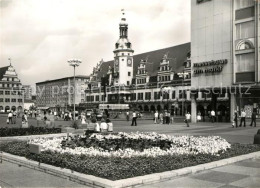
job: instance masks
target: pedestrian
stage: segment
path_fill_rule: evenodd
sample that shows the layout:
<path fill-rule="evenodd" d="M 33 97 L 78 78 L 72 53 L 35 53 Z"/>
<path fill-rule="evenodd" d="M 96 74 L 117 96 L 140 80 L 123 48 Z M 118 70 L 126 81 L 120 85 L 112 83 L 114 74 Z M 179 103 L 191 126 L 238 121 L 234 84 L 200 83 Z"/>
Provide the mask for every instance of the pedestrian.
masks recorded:
<path fill-rule="evenodd" d="M 170 117 L 171 115 L 169 111 L 167 111 L 166 116 L 166 124 L 170 124 Z"/>
<path fill-rule="evenodd" d="M 13 124 L 13 123 L 12 119 L 13 115 L 11 110 L 8 114 L 8 124 Z"/>
<path fill-rule="evenodd" d="M 129 120 L 129 111 L 126 112 L 126 118 L 128 122 Z"/>
<path fill-rule="evenodd" d="M 242 109 L 241 115 L 240 126 L 241 128 L 242 124 L 243 123 L 244 123 L 244 127 L 246 127 L 246 123 L 245 120 L 246 116 L 246 112 Z"/>
<path fill-rule="evenodd" d="M 133 111 L 132 118 L 132 122 L 131 126 L 134 126 L 134 123 L 136 127 L 137 125 L 137 120 L 136 122 L 137 118 L 137 115 L 135 111 Z"/>
<path fill-rule="evenodd" d="M 13 113 L 13 124 L 17 124 L 16 123 L 17 114 L 15 110 Z"/>
<path fill-rule="evenodd" d="M 238 115 L 236 110 L 234 113 L 234 117 L 232 127 L 234 128 L 235 125 L 237 129 L 238 125 L 237 123 L 238 119 Z"/>
<path fill-rule="evenodd" d="M 210 113 L 212 122 L 213 124 L 215 121 L 215 111 L 213 109 Z"/>
<path fill-rule="evenodd" d="M 104 119 L 101 119 L 100 128 L 101 132 L 108 132 L 108 125 Z"/>
<path fill-rule="evenodd" d="M 159 114 L 157 110 L 154 114 L 154 124 L 157 124 L 158 122 L 158 120 Z"/>
<path fill-rule="evenodd" d="M 200 110 L 197 116 L 197 121 L 200 122 L 201 120 L 201 113 Z"/>
<path fill-rule="evenodd" d="M 189 127 L 189 123 L 191 116 L 191 115 L 188 111 L 185 116 L 185 122 L 187 126 L 188 127 Z"/>
<path fill-rule="evenodd" d="M 28 128 L 29 127 L 28 124 L 28 119 L 26 111 L 22 116 L 22 123 L 21 128 Z"/>
<path fill-rule="evenodd" d="M 108 132 L 113 132 L 113 123 L 109 120 L 111 119 L 106 119 L 106 122 L 108 126 Z"/>
<path fill-rule="evenodd" d="M 256 127 L 256 111 L 253 111 L 251 117 L 251 122 L 250 127 L 251 125 L 252 127 L 254 122 L 254 127 Z"/>
<path fill-rule="evenodd" d="M 160 123 L 163 124 L 163 113 L 160 113 Z"/>

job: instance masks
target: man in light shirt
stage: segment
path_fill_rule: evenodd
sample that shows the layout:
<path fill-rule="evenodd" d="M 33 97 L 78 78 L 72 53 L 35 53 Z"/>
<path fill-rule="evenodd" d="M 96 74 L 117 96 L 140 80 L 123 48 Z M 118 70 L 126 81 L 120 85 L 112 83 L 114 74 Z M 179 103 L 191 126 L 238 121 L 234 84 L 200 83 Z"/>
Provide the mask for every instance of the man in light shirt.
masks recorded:
<path fill-rule="evenodd" d="M 188 111 L 187 114 L 185 116 L 185 121 L 187 125 L 187 127 L 189 127 L 190 117 L 191 119 L 191 115 Z"/>
<path fill-rule="evenodd" d="M 158 122 L 158 120 L 159 114 L 157 110 L 154 114 L 154 124 L 157 124 Z"/>
<path fill-rule="evenodd" d="M 215 119 L 215 111 L 213 110 L 212 109 L 211 114 L 212 123 L 214 123 Z"/>
<path fill-rule="evenodd" d="M 242 122 L 244 122 L 244 127 L 246 127 L 246 121 L 245 123 L 246 113 L 243 109 L 241 113 L 240 128 L 242 126 Z"/>
<path fill-rule="evenodd" d="M 135 111 L 133 111 L 132 118 L 132 122 L 131 126 L 134 126 L 134 123 L 136 127 L 137 125 L 137 121 L 136 123 L 137 115 Z"/>

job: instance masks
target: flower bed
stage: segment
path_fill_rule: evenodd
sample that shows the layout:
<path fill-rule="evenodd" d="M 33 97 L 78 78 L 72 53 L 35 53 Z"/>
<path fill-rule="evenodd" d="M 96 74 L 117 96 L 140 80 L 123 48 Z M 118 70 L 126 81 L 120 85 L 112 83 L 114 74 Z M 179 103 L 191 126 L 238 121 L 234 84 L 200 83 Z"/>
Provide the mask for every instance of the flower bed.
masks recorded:
<path fill-rule="evenodd" d="M 0 128 L 0 137 L 17 136 L 34 135 L 48 134 L 52 134 L 61 133 L 61 128 L 52 128 L 38 127 L 34 127 L 32 126 L 28 128 Z"/>
<path fill-rule="evenodd" d="M 77 155 L 95 156 L 116 157 L 127 158 L 139 156 L 149 156 L 153 157 L 169 155 L 181 155 L 186 154 L 190 155 L 205 154 L 218 155 L 224 152 L 229 148 L 230 148 L 230 144 L 225 140 L 217 136 L 207 137 L 180 136 L 176 137 L 171 137 L 166 135 L 154 133 L 124 133 L 120 132 L 122 133 L 104 135 L 102 134 L 93 134 L 89 137 L 85 136 L 83 137 L 76 136 L 66 140 L 65 138 L 45 139 L 43 138 L 31 140 L 28 142 L 31 144 L 37 144 L 43 146 L 43 151 L 51 151 L 59 153 L 67 153 Z"/>
<path fill-rule="evenodd" d="M 260 151 L 260 145 L 249 145 L 235 144 L 231 145 L 223 139 L 219 137 L 192 137 L 185 136 L 171 137 L 164 135 L 159 135 L 155 133 L 131 133 L 129 134 L 123 133 L 111 134 L 105 135 L 95 134 L 89 137 L 78 137 L 67 140 L 59 139 L 46 140 L 40 139 L 31 140 L 30 142 L 14 142 L 4 143 L 0 145 L 0 150 L 13 154 L 26 157 L 33 160 L 52 165 L 73 170 L 79 172 L 113 180 L 115 180 L 172 170 L 205 163 L 235 156 L 253 152 Z M 41 154 L 30 154 L 28 147 L 28 143 L 41 144 L 43 147 Z M 136 150 L 129 144 L 130 140 L 134 142 L 143 138 L 143 143 L 147 143 L 145 147 L 142 145 Z M 106 144 L 110 144 L 114 139 L 117 144 L 121 143 L 116 139 L 124 140 L 119 147 L 115 147 L 111 150 L 104 149 Z M 171 141 L 171 148 L 160 147 L 160 143 L 167 143 Z M 84 140 L 92 140 L 91 143 L 95 143 L 90 148 Z M 99 147 L 98 142 L 102 142 L 101 147 Z M 155 143 L 159 144 L 154 147 Z"/>

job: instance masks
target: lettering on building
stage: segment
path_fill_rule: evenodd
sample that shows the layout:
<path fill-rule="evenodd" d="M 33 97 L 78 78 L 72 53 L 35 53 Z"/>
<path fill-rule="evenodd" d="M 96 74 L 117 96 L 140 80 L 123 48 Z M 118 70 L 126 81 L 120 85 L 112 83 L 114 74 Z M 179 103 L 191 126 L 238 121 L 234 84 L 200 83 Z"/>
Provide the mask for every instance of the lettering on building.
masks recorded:
<path fill-rule="evenodd" d="M 209 74 L 219 73 L 222 72 L 224 65 L 228 63 L 228 60 L 226 59 L 222 59 L 224 60 L 215 60 L 203 62 L 198 63 L 194 63 L 193 66 L 195 68 L 197 68 L 192 72 L 196 75 L 202 74 L 205 73 L 206 75 Z"/>

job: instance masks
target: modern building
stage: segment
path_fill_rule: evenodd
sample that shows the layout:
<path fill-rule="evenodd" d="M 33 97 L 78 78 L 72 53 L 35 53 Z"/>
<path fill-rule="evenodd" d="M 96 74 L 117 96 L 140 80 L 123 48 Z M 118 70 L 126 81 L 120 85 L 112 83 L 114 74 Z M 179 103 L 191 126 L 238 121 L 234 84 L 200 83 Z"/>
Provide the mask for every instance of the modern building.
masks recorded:
<path fill-rule="evenodd" d="M 89 76 L 75 76 L 75 82 L 76 84 L 74 88 L 74 77 L 67 77 L 53 80 L 49 80 L 42 82 L 40 82 L 36 83 L 36 104 L 38 108 L 44 110 L 49 109 L 55 111 L 61 111 L 72 109 L 72 107 L 74 103 L 74 92 L 75 94 L 75 103 L 78 107 L 79 103 L 81 103 L 85 101 L 85 92 L 84 92 L 88 85 L 89 80 Z"/>
<path fill-rule="evenodd" d="M 32 95 L 33 92 L 33 89 L 31 85 L 23 85 L 24 91 L 24 97 L 25 101 L 28 100 L 32 100 L 33 93 Z"/>
<path fill-rule="evenodd" d="M 1 67 L 0 70 L 0 112 L 8 112 L 11 110 L 19 112 L 23 112 L 24 97 L 24 93 L 23 91 L 21 82 L 13 66 L 10 64 L 9 66 Z"/>
<path fill-rule="evenodd" d="M 253 0 L 191 0 L 191 55 L 192 73 L 191 77 L 192 97 L 192 119 L 195 123 L 197 113 L 199 112 L 206 116 L 212 110 L 216 111 L 218 119 L 222 120 L 223 116 L 224 118 L 231 121 L 235 110 L 239 111 L 242 109 L 246 110 L 247 116 L 250 117 L 253 110 L 257 112 L 258 116 L 260 115 L 260 83 L 259 39 L 260 35 L 259 18 L 259 1 Z"/>
<path fill-rule="evenodd" d="M 134 51 L 131 43 L 128 37 L 128 24 L 124 15 L 124 13 L 119 26 L 119 40 L 115 43 L 114 56 L 114 60 L 105 62 L 103 60 L 93 69 L 93 73 L 90 76 L 90 83 L 88 88 L 86 91 L 86 103 L 81 105 L 91 109 L 95 108 L 106 109 L 137 109 L 146 112 L 168 110 L 177 115 L 182 115 L 186 111 L 191 111 L 190 98 L 191 73 L 190 66 L 190 43 L 180 45 L 158 50 L 137 55 L 133 55 Z"/>

